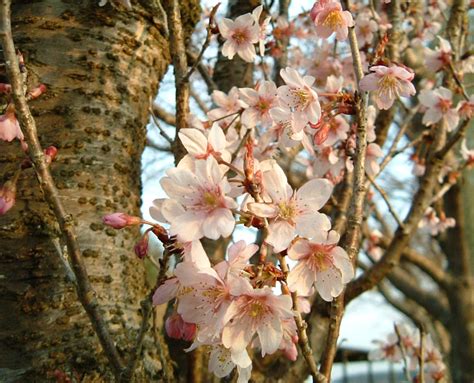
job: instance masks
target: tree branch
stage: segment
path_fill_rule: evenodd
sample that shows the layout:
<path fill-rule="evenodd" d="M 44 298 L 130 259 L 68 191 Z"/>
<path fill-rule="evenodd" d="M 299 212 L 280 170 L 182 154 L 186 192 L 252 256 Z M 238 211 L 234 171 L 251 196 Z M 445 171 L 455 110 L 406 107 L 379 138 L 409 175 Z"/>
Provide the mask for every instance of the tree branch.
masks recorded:
<path fill-rule="evenodd" d="M 187 77 L 188 67 L 181 16 L 178 0 L 170 0 L 164 2 L 163 6 L 166 12 L 170 31 L 170 48 L 173 61 L 176 90 L 176 133 L 173 144 L 173 151 L 176 164 L 185 156 L 186 150 L 180 140 L 178 134 L 180 130 L 186 128 L 188 124 L 189 110 L 189 99 L 190 91 L 189 82 Z"/>
<path fill-rule="evenodd" d="M 17 117 L 24 132 L 28 146 L 28 151 L 41 188 L 45 198 L 53 212 L 59 225 L 60 230 L 66 243 L 69 260 L 77 282 L 76 287 L 78 298 L 86 311 L 99 340 L 116 376 L 120 374 L 123 367 L 121 360 L 104 319 L 100 311 L 95 292 L 92 288 L 77 239 L 73 223 L 73 217 L 65 211 L 46 161 L 38 138 L 36 125 L 28 106 L 23 90 L 23 84 L 11 31 L 11 19 L 10 0 L 2 0 L 0 4 L 0 33 L 6 64 L 7 72 L 12 88 L 12 94 Z"/>
<path fill-rule="evenodd" d="M 364 200 L 367 189 L 365 185 L 365 162 L 367 143 L 367 114 L 368 94 L 360 89 L 359 83 L 364 74 L 356 35 L 354 27 L 349 27 L 349 40 L 352 54 L 354 70 L 358 91 L 356 95 L 357 135 L 357 143 L 355 151 L 354 172 L 353 178 L 354 182 L 353 191 L 347 222 L 347 230 L 345 234 L 342 246 L 348 254 L 354 266 L 356 261 L 360 246 L 360 236 L 363 213 Z M 331 318 L 325 350 L 322 357 L 320 372 L 330 380 L 332 367 L 337 349 L 337 342 L 344 309 L 344 291 L 333 301 L 331 309 Z M 344 0 L 343 3 L 346 10 L 350 9 L 349 4 L 349 0 Z"/>

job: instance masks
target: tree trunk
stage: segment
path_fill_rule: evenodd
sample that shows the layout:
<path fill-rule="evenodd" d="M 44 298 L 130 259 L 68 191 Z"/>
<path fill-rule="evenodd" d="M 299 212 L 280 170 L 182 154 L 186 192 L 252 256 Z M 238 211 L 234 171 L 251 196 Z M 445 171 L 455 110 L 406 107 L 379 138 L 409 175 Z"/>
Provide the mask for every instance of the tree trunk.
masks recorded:
<path fill-rule="evenodd" d="M 135 4 L 132 11 L 110 6 L 98 7 L 98 1 L 46 1 L 15 1 L 13 7 L 13 34 L 16 45 L 25 56 L 31 86 L 41 82 L 47 85 L 49 92 L 31 103 L 43 147 L 54 145 L 59 149 L 58 159 L 52 164 L 52 172 L 66 209 L 72 215 L 89 274 L 102 309 L 120 353 L 126 361 L 140 324 L 139 303 L 146 293 L 144 269 L 131 250 L 139 234 L 138 229 L 117 231 L 104 226 L 100 220 L 104 214 L 117 211 L 140 215 L 140 157 L 144 146 L 149 106 L 170 61 L 165 23 L 159 10 Z M 63 374 L 81 381 L 112 381 L 111 373 L 96 337 L 82 307 L 79 303 L 72 283 L 68 281 L 53 240 L 57 237 L 55 220 L 43 199 L 33 172 L 30 168 L 21 175 L 18 186 L 17 202 L 13 209 L 0 219 L 0 382 L 38 382 Z M 23 157 L 17 143 L 8 144 L 0 142 L 0 179 L 2 184 L 11 177 Z M 145 381 L 161 373 L 156 349 L 147 343 L 136 380 Z M 182 4 L 187 32 L 191 31 L 199 15 L 198 2 L 191 0 Z"/>

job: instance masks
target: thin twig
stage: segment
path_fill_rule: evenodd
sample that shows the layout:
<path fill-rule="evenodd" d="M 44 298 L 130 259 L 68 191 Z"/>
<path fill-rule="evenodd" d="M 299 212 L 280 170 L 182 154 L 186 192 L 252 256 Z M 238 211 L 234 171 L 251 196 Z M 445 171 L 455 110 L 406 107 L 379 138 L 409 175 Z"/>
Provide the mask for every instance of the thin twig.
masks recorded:
<path fill-rule="evenodd" d="M 149 108 L 150 115 L 152 116 L 153 121 L 155 125 L 158 129 L 160 133 L 161 136 L 171 145 L 173 144 L 173 140 L 167 133 L 163 128 L 156 117 L 154 113 L 154 112 L 153 108 Z"/>
<path fill-rule="evenodd" d="M 425 330 L 423 324 L 420 323 L 419 325 L 420 339 L 420 343 L 418 356 L 419 360 L 419 378 L 418 382 L 421 383 L 425 383 L 424 369 L 425 351 L 424 346 L 425 348 Z"/>
<path fill-rule="evenodd" d="M 386 204 L 391 214 L 394 218 L 399 226 L 403 228 L 403 223 L 394 209 L 389 199 L 387 194 L 375 181 L 370 175 L 366 174 L 366 176 L 370 182 L 379 193 Z"/>
<path fill-rule="evenodd" d="M 196 69 L 199 64 L 200 63 L 204 53 L 210 44 L 212 35 L 212 31 L 214 27 L 213 20 L 218 8 L 221 5 L 218 2 L 212 9 L 209 15 L 209 23 L 206 29 L 207 33 L 206 34 L 206 38 L 204 42 L 200 52 L 197 57 L 192 66 L 186 75 L 182 78 L 182 82 L 188 82 L 191 76 Z"/>
<path fill-rule="evenodd" d="M 397 324 L 394 324 L 394 329 L 397 336 L 398 341 L 398 345 L 401 351 L 404 366 L 404 370 L 405 376 L 408 382 L 411 382 L 411 378 L 407 364 L 407 355 L 405 347 L 399 330 Z"/>
<path fill-rule="evenodd" d="M 179 3 L 178 0 L 168 0 L 163 3 L 167 16 L 170 33 L 170 49 L 173 60 L 173 64 L 175 77 L 176 97 L 176 133 L 173 144 L 173 151 L 176 164 L 185 156 L 186 150 L 180 140 L 178 134 L 180 130 L 186 128 L 188 124 L 189 114 L 189 101 L 190 91 L 189 82 L 186 77 L 188 68 L 185 43 Z"/>
<path fill-rule="evenodd" d="M 36 125 L 28 106 L 23 90 L 23 84 L 11 31 L 11 21 L 10 0 L 2 0 L 0 4 L 0 37 L 2 42 L 4 55 L 6 62 L 7 72 L 12 88 L 12 93 L 17 117 L 24 132 L 28 146 L 29 155 L 44 195 L 58 222 L 61 233 L 64 237 L 71 266 L 77 281 L 76 288 L 79 300 L 87 313 L 104 351 L 111 365 L 115 375 L 119 375 L 123 367 L 121 360 L 104 318 L 100 312 L 95 292 L 92 287 L 84 263 L 74 227 L 72 216 L 65 211 L 47 164 L 38 138 Z"/>
<path fill-rule="evenodd" d="M 162 259 L 156 284 L 146 297 L 141 303 L 142 321 L 134 348 L 132 350 L 130 358 L 126 368 L 121 375 L 120 379 L 120 383 L 126 383 L 131 381 L 135 372 L 136 366 L 140 356 L 145 336 L 149 328 L 149 323 L 150 317 L 153 311 L 153 296 L 157 288 L 165 281 L 168 264 L 171 253 L 165 249 L 163 253 L 163 259 Z"/>

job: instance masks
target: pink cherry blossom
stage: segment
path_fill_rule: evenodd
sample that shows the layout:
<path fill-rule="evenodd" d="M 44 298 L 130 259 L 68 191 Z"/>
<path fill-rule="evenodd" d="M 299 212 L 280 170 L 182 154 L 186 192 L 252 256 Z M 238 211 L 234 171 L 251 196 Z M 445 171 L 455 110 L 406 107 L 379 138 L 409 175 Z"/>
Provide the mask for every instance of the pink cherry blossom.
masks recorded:
<path fill-rule="evenodd" d="M 288 285 L 291 291 L 295 291 L 303 295 L 309 295 L 313 284 L 323 300 L 331 301 L 341 293 L 344 285 L 350 281 L 354 275 L 353 267 L 347 254 L 341 247 L 337 246 L 339 239 L 338 233 L 334 231 L 330 231 L 327 236 L 321 235 L 310 241 L 302 238 L 298 239 L 292 244 L 288 250 L 288 257 L 299 262 L 290 272 L 288 276 Z"/>
<path fill-rule="evenodd" d="M 225 195 L 232 189 L 224 176 L 224 172 L 214 157 L 210 156 L 205 160 L 197 160 L 189 164 L 181 162 L 177 167 L 167 171 L 167 176 L 160 180 L 161 186 L 170 198 L 154 202 L 159 209 L 161 214 L 155 217 L 164 218 L 170 223 L 170 235 L 177 235 L 180 241 L 191 241 L 205 237 L 215 240 L 221 236 L 226 237 L 232 233 L 235 225 L 235 221 L 231 210 L 237 207 L 236 201 Z"/>
<path fill-rule="evenodd" d="M 281 107 L 276 107 L 270 110 L 270 115 L 273 120 L 273 124 L 271 130 L 272 133 L 277 140 L 280 140 L 281 138 L 286 139 L 284 142 L 287 145 L 293 146 L 287 139 L 294 141 L 301 141 L 304 136 L 304 128 L 306 123 L 300 119 L 295 119 L 295 115 L 289 108 Z"/>
<path fill-rule="evenodd" d="M 436 72 L 451 62 L 452 50 L 450 43 L 446 40 L 438 36 L 439 42 L 439 47 L 435 50 L 430 49 L 425 47 L 425 59 L 426 67 L 431 71 Z"/>
<path fill-rule="evenodd" d="M 394 101 L 400 96 L 407 97 L 414 95 L 417 91 L 411 82 L 415 74 L 402 67 L 394 65 L 388 67 L 379 65 L 369 68 L 373 73 L 367 75 L 362 78 L 360 82 L 360 88 L 365 91 L 374 91 L 374 99 L 379 109 L 388 109 L 392 106 Z"/>
<path fill-rule="evenodd" d="M 398 336 L 394 333 L 390 333 L 387 337 L 386 341 L 375 340 L 373 343 L 377 345 L 377 348 L 370 351 L 368 355 L 368 359 L 372 361 L 375 360 L 386 360 L 395 363 L 402 361 L 402 354 L 400 349 L 398 345 Z"/>
<path fill-rule="evenodd" d="M 339 182 L 346 166 L 344 158 L 345 154 L 340 150 L 335 149 L 330 146 L 326 147 L 322 147 L 317 150 L 313 165 L 311 169 L 315 177 L 323 177 L 328 179 L 334 184 Z"/>
<path fill-rule="evenodd" d="M 348 33 L 348 28 L 353 26 L 354 22 L 351 13 L 347 11 L 343 11 L 339 1 L 317 1 L 313 7 L 311 14 L 313 20 L 316 27 L 316 33 L 323 38 L 328 38 L 334 33 L 336 33 L 336 40 L 341 41 L 347 39 Z"/>
<path fill-rule="evenodd" d="M 466 161 L 468 166 L 471 167 L 474 163 L 474 149 L 468 149 L 466 142 L 466 138 L 465 140 L 464 138 L 461 144 L 461 154 L 462 158 Z"/>
<path fill-rule="evenodd" d="M 446 129 L 450 131 L 454 130 L 459 121 L 459 115 L 456 109 L 452 108 L 452 93 L 449 89 L 442 87 L 432 90 L 421 90 L 419 97 L 420 104 L 427 108 L 422 120 L 423 124 L 428 125 L 428 126 L 436 123 L 442 120 L 446 125 Z"/>
<path fill-rule="evenodd" d="M 249 127 L 253 127 L 259 122 L 266 126 L 270 125 L 272 121 L 270 114 L 270 110 L 278 105 L 277 90 L 275 83 L 272 81 L 263 81 L 256 89 L 248 88 L 241 88 L 239 89 L 242 101 L 246 106 L 241 118 L 241 123 Z"/>
<path fill-rule="evenodd" d="M 226 148 L 228 144 L 224 133 L 218 124 L 213 124 L 206 137 L 203 131 L 193 128 L 181 129 L 178 134 L 181 141 L 188 152 L 194 159 L 205 159 L 209 156 L 212 155 L 217 158 L 221 158 L 227 161 L 231 161 L 231 154 Z"/>
<path fill-rule="evenodd" d="M 314 140 L 316 145 L 329 146 L 333 146 L 336 142 L 345 140 L 348 136 L 347 134 L 350 128 L 346 120 L 342 116 L 338 115 L 325 120 L 321 125 L 317 131 L 315 135 Z"/>
<path fill-rule="evenodd" d="M 371 44 L 373 40 L 374 36 L 374 32 L 378 31 L 378 25 L 376 21 L 372 19 L 369 13 L 363 12 L 358 15 L 355 22 L 355 30 L 359 46 L 363 47 L 366 44 Z"/>
<path fill-rule="evenodd" d="M 239 98 L 239 91 L 237 87 L 232 87 L 228 94 L 218 90 L 213 91 L 212 96 L 212 100 L 218 107 L 211 110 L 207 113 L 207 115 L 211 121 L 219 120 L 219 124 L 223 123 L 226 125 L 232 121 L 236 117 L 232 114 L 235 114 L 241 110 L 244 105 Z"/>
<path fill-rule="evenodd" d="M 260 28 L 253 15 L 249 14 L 242 15 L 236 18 L 235 21 L 225 18 L 218 22 L 219 31 L 223 38 L 226 40 L 222 48 L 222 54 L 230 59 L 234 57 L 236 53 L 244 60 L 252 63 L 256 55 L 254 44 L 260 41 Z"/>
<path fill-rule="evenodd" d="M 260 25 L 260 20 L 263 9 L 263 5 L 261 5 L 257 7 L 252 11 L 252 15 L 254 18 L 255 22 L 259 27 L 259 33 L 258 40 L 259 48 L 259 52 L 261 56 L 264 56 L 265 52 L 265 42 L 267 29 L 271 19 L 271 16 L 267 16 L 262 22 Z"/>
<path fill-rule="evenodd" d="M 379 145 L 374 143 L 370 143 L 367 147 L 366 153 L 365 164 L 365 169 L 367 174 L 372 177 L 378 174 L 380 170 L 380 166 L 377 161 L 379 157 L 380 159 L 384 155 Z"/>
<path fill-rule="evenodd" d="M 181 287 L 178 278 L 174 277 L 169 279 L 168 279 L 162 284 L 158 287 L 153 296 L 153 305 L 160 305 L 165 303 L 177 297 Z"/>
<path fill-rule="evenodd" d="M 225 324 L 222 335 L 222 343 L 225 347 L 237 352 L 244 350 L 256 334 L 260 343 L 262 356 L 274 353 L 280 346 L 283 336 L 283 331 L 282 320 L 292 318 L 293 316 L 291 299 L 289 295 L 284 295 L 276 296 L 270 287 L 266 286 L 260 289 L 253 289 L 249 282 L 244 279 L 242 279 L 240 284 L 230 292 L 237 297 L 230 305 L 224 319 Z"/>
<path fill-rule="evenodd" d="M 221 378 L 228 376 L 237 365 L 238 375 L 237 383 L 245 383 L 250 380 L 252 367 L 252 362 L 245 349 L 239 352 L 232 351 L 218 344 L 217 345 L 213 345 L 210 354 L 208 368 L 216 377 Z"/>
<path fill-rule="evenodd" d="M 259 217 L 270 218 L 269 233 L 266 241 L 273 246 L 275 252 L 279 252 L 287 248 L 295 235 L 310 237 L 317 234 L 321 231 L 326 231 L 330 229 L 330 222 L 327 216 L 319 212 L 331 195 L 334 186 L 326 179 L 314 179 L 307 182 L 297 191 L 293 191 L 289 185 L 284 171 L 275 163 L 271 170 L 263 172 L 263 184 L 266 195 L 271 202 L 261 203 L 249 203 L 249 210 Z"/>
<path fill-rule="evenodd" d="M 10 181 L 8 181 L 1 187 L 0 188 L 0 216 L 3 215 L 13 207 L 15 203 L 16 199 L 16 184 Z"/>
<path fill-rule="evenodd" d="M 230 288 L 226 281 L 213 268 L 203 269 L 199 269 L 192 263 L 180 263 L 176 268 L 175 273 L 180 283 L 184 288 L 184 292 L 179 296 L 178 311 L 183 317 L 184 321 L 197 324 L 199 328 L 198 339 L 201 342 L 210 342 L 220 335 L 224 322 L 224 317 L 231 302 Z"/>
<path fill-rule="evenodd" d="M 24 140 L 24 136 L 20 128 L 20 126 L 15 114 L 13 105 L 10 104 L 3 115 L 0 115 L 0 140 L 10 142 L 16 138 L 17 138 L 21 141 Z"/>
<path fill-rule="evenodd" d="M 299 121 L 305 125 L 309 122 L 315 124 L 318 122 L 321 115 L 321 109 L 316 91 L 312 87 L 315 81 L 315 78 L 311 76 L 306 76 L 302 77 L 295 69 L 288 67 L 280 71 L 280 75 L 286 84 L 278 88 L 278 94 L 282 103 L 292 109 L 295 114 L 295 119 Z"/>

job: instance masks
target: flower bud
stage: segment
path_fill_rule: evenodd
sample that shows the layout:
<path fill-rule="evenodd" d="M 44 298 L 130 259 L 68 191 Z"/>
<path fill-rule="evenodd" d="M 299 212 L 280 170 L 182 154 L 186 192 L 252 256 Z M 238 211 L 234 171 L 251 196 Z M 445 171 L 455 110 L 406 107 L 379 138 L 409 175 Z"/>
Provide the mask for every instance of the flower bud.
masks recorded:
<path fill-rule="evenodd" d="M 128 215 L 120 212 L 115 213 L 106 215 L 103 218 L 103 223 L 116 229 L 121 229 L 127 226 L 137 225 L 141 223 L 141 219 L 138 217 Z"/>
<path fill-rule="evenodd" d="M 43 94 L 46 90 L 47 89 L 45 85 L 44 84 L 40 84 L 40 85 L 31 90 L 28 94 L 27 97 L 28 100 L 32 100 L 37 98 Z"/>
<path fill-rule="evenodd" d="M 7 211 L 11 209 L 15 203 L 16 191 L 16 183 L 15 183 L 11 181 L 7 181 L 0 189 L 0 215 L 4 215 Z"/>
<path fill-rule="evenodd" d="M 50 146 L 44 150 L 45 157 L 47 164 L 51 164 L 57 156 L 58 150 L 55 146 Z"/>
<path fill-rule="evenodd" d="M 149 245 L 148 247 L 149 241 L 149 233 L 148 230 L 136 244 L 134 248 L 135 253 L 139 259 L 143 259 L 147 256 Z"/>
<path fill-rule="evenodd" d="M 295 343 L 292 343 L 291 346 L 288 347 L 283 350 L 283 353 L 285 357 L 291 361 L 296 361 L 296 360 L 298 356 L 298 351 L 296 346 Z"/>
<path fill-rule="evenodd" d="M 0 83 L 0 93 L 7 94 L 11 92 L 11 85 L 9 84 L 4 83 Z"/>
<path fill-rule="evenodd" d="M 165 327 L 167 335 L 171 338 L 177 339 L 181 339 L 187 341 L 191 341 L 195 337 L 196 331 L 196 325 L 192 323 L 186 323 L 178 313 L 174 313 L 166 319 L 165 323 Z"/>

